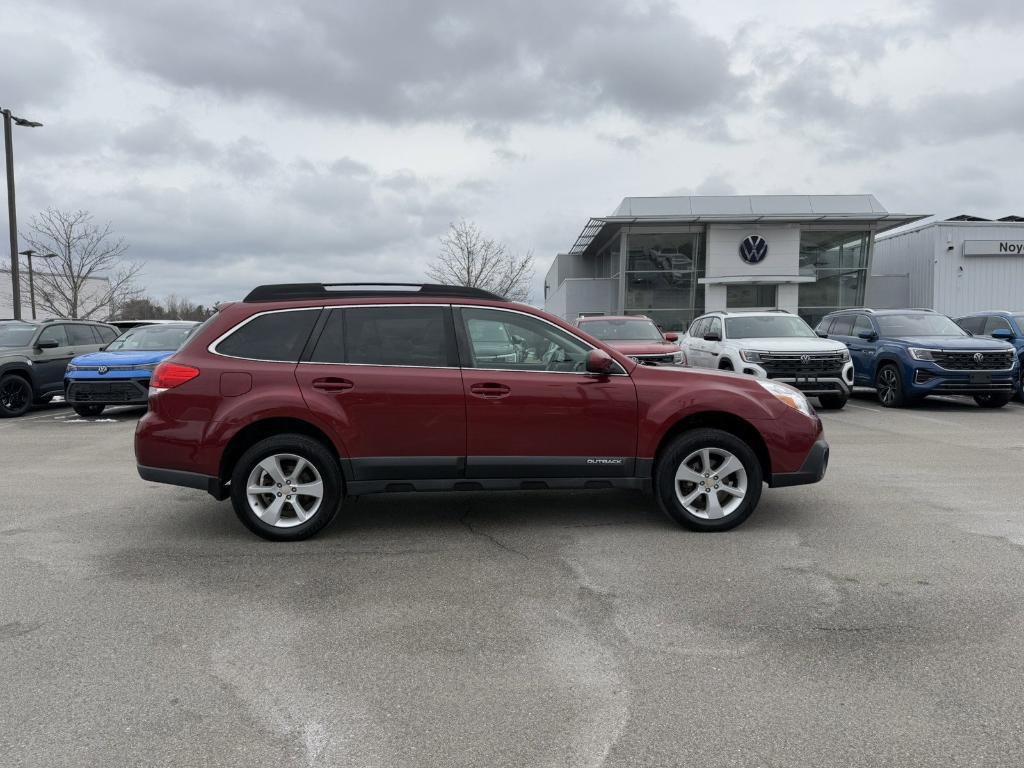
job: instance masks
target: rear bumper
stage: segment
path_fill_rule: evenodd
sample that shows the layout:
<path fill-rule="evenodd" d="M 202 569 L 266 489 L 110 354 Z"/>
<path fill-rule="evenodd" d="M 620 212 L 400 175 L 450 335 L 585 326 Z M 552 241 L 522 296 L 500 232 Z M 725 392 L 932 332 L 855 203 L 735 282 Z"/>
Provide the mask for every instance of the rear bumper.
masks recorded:
<path fill-rule="evenodd" d="M 769 485 L 774 488 L 816 483 L 822 480 L 826 472 L 829 459 L 829 446 L 824 436 L 820 436 L 809 452 L 802 466 L 797 472 L 787 473 L 773 473 Z"/>
<path fill-rule="evenodd" d="M 227 498 L 226 488 L 219 478 L 187 471 L 150 467 L 137 464 L 137 470 L 140 477 L 147 481 L 204 490 L 219 500 Z"/>

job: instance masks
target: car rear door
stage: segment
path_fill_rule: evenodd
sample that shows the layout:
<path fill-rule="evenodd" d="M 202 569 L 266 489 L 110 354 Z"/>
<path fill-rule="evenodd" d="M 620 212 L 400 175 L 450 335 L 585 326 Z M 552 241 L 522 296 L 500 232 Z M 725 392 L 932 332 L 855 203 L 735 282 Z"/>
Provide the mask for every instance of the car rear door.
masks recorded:
<path fill-rule="evenodd" d="M 592 346 L 551 322 L 525 312 L 501 308 L 466 306 L 455 309 L 467 416 L 467 478 L 547 478 L 624 477 L 634 475 L 637 433 L 637 398 L 634 383 L 625 371 L 610 375 L 593 375 L 585 372 L 586 357 Z M 518 362 L 495 362 L 487 359 L 487 349 L 476 349 L 472 339 L 490 336 L 494 325 L 503 326 L 511 337 L 524 339 L 524 353 Z"/>
<path fill-rule="evenodd" d="M 394 304 L 328 308 L 320 322 L 315 341 L 296 369 L 296 377 L 308 407 L 329 420 L 348 454 L 355 481 L 441 479 L 462 477 L 466 453 L 466 412 L 451 310 L 447 304 Z"/>

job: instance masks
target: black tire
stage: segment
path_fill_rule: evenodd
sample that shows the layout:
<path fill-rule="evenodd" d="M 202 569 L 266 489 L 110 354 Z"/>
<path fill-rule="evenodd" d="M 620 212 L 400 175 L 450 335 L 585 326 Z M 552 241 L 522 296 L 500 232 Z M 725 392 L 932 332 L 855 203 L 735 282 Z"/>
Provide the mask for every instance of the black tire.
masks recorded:
<path fill-rule="evenodd" d="M 728 530 L 737 526 L 747 519 L 756 507 L 762 491 L 763 471 L 757 456 L 748 444 L 733 434 L 715 429 L 696 429 L 679 435 L 662 451 L 655 468 L 654 489 L 660 508 L 672 519 L 684 527 L 701 532 L 716 532 Z M 738 506 L 723 516 L 716 519 L 709 519 L 693 513 L 684 506 L 677 494 L 676 474 L 684 460 L 705 448 L 718 449 L 732 454 L 742 465 L 746 481 L 746 492 Z M 698 491 L 697 501 L 704 500 L 705 509 L 712 492 L 718 499 L 725 491 Z M 682 481 L 678 485 L 681 494 L 697 492 L 697 484 Z"/>
<path fill-rule="evenodd" d="M 85 417 L 95 417 L 101 415 L 105 409 L 105 405 L 99 404 L 79 404 L 73 405 L 73 409 L 78 416 Z"/>
<path fill-rule="evenodd" d="M 901 375 L 898 368 L 891 364 L 885 364 L 878 369 L 875 379 L 875 387 L 878 400 L 883 407 L 894 408 L 904 407 L 907 403 L 908 399 L 905 394 Z"/>
<path fill-rule="evenodd" d="M 995 393 L 983 394 L 974 396 L 974 400 L 980 407 L 993 409 L 1005 407 L 1013 397 L 1012 393 L 997 392 Z"/>
<path fill-rule="evenodd" d="M 33 395 L 31 383 L 24 377 L 14 374 L 9 374 L 0 378 L 0 418 L 11 418 L 21 416 L 27 412 L 32 405 Z"/>
<path fill-rule="evenodd" d="M 818 397 L 820 405 L 823 410 L 840 410 L 846 406 L 848 399 L 848 395 L 822 395 Z"/>
<path fill-rule="evenodd" d="M 312 537 L 330 523 L 340 509 L 344 492 L 339 460 L 335 454 L 320 442 L 304 435 L 294 434 L 285 434 L 264 439 L 247 449 L 237 461 L 231 472 L 230 496 L 235 513 L 244 525 L 255 534 L 272 541 L 296 541 Z M 276 526 L 264 521 L 250 505 L 247 490 L 247 485 L 250 475 L 263 460 L 279 454 L 286 454 L 300 457 L 311 464 L 320 477 L 323 489 L 320 505 L 308 520 L 300 523 L 292 523 L 299 516 L 280 514 L 289 527 Z M 272 498 L 272 493 L 265 496 Z"/>

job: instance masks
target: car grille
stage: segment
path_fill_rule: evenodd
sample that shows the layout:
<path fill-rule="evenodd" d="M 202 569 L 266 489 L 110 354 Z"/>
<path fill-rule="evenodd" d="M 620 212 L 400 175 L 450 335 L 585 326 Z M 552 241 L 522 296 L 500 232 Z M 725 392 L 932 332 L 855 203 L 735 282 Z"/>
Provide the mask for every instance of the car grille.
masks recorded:
<path fill-rule="evenodd" d="M 674 354 L 668 354 L 666 355 L 631 355 L 630 357 L 638 363 L 643 364 L 672 364 L 674 361 Z"/>
<path fill-rule="evenodd" d="M 759 363 L 765 370 L 770 378 L 815 376 L 820 377 L 840 377 L 845 360 L 845 355 L 841 352 L 831 352 L 829 353 L 761 353 Z"/>
<path fill-rule="evenodd" d="M 1013 367 L 1014 353 L 1011 349 L 1004 351 L 982 352 L 936 351 L 932 352 L 934 362 L 939 366 L 948 370 L 1008 370 Z M 980 355 L 980 359 L 976 356 Z"/>
<path fill-rule="evenodd" d="M 124 380 L 120 381 L 90 382 L 75 382 L 69 385 L 67 393 L 67 400 L 74 403 L 87 403 L 91 402 L 110 403 L 124 403 L 145 401 L 148 397 L 148 380 Z"/>
<path fill-rule="evenodd" d="M 95 372 L 99 371 L 102 368 L 104 372 L 123 371 L 128 371 L 133 370 L 133 366 L 76 366 L 78 371 Z"/>

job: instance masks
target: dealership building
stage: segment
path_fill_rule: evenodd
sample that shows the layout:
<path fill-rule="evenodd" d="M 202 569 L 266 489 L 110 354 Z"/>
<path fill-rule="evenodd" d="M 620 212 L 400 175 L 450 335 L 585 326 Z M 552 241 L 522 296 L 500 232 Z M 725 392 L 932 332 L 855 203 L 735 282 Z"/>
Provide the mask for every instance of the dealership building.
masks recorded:
<path fill-rule="evenodd" d="M 723 309 L 781 308 L 799 314 L 812 323 L 834 309 L 870 304 L 869 283 L 876 235 L 927 218 L 922 215 L 889 213 L 873 195 L 773 195 L 765 196 L 686 196 L 625 198 L 610 216 L 590 219 L 569 251 L 557 255 L 546 275 L 544 289 L 545 309 L 568 320 L 587 314 L 645 314 L 667 330 L 685 329 L 702 312 Z M 879 285 L 883 290 L 895 284 L 891 281 Z"/>
<path fill-rule="evenodd" d="M 880 238 L 875 244 L 872 276 L 868 292 L 878 297 L 889 297 L 881 305 L 931 308 L 955 318 L 973 312 L 988 310 L 1024 310 L 1024 217 L 1008 216 L 994 221 L 968 215 L 961 215 L 951 219 L 926 223 Z"/>

